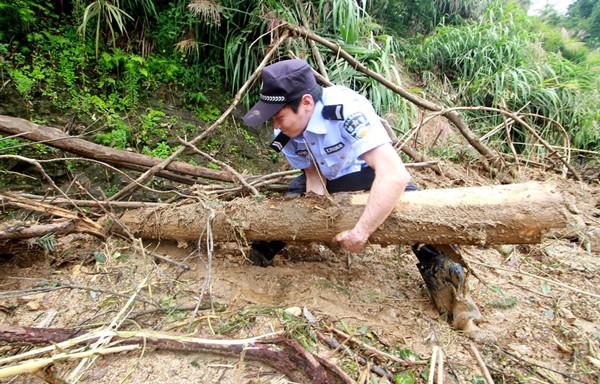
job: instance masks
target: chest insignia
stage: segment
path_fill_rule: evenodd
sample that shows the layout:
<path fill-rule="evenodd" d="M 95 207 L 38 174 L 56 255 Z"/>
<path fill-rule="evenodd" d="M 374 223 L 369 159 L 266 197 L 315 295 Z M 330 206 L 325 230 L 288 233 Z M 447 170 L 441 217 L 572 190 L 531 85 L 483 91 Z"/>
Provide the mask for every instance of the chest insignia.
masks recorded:
<path fill-rule="evenodd" d="M 296 154 L 297 155 L 305 157 L 308 155 L 308 151 L 305 149 L 300 149 L 295 152 Z"/>
<path fill-rule="evenodd" d="M 339 151 L 345 146 L 345 144 L 341 142 L 338 143 L 324 148 L 325 153 L 329 155 Z"/>
<path fill-rule="evenodd" d="M 344 120 L 343 109 L 343 105 L 341 104 L 337 104 L 339 105 L 327 105 L 323 107 L 322 111 L 322 115 L 324 119 L 331 120 Z"/>

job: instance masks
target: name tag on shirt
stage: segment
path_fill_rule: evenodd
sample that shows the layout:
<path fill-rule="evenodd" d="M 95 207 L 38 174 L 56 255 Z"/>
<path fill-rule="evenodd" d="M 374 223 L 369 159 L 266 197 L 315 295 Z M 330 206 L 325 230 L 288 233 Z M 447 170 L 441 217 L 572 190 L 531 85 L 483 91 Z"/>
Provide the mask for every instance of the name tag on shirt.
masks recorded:
<path fill-rule="evenodd" d="M 325 153 L 329 155 L 339 151 L 343 148 L 344 148 L 345 144 L 341 142 L 338 143 L 324 148 Z"/>

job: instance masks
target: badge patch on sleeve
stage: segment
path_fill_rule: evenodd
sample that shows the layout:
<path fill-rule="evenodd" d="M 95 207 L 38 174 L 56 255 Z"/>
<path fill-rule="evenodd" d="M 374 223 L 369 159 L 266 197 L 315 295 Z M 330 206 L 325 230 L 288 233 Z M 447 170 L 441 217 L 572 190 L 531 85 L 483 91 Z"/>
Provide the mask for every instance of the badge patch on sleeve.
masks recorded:
<path fill-rule="evenodd" d="M 349 116 L 344 122 L 344 128 L 354 139 L 359 140 L 367 135 L 370 129 L 370 124 L 368 120 L 365 115 L 361 112 L 356 112 Z"/>

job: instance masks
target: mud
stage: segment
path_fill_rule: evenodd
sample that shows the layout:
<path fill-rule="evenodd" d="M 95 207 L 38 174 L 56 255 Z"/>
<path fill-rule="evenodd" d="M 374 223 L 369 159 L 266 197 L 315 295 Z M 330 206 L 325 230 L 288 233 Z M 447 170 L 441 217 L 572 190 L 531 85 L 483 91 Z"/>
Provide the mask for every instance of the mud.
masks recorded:
<path fill-rule="evenodd" d="M 314 344 L 303 330 L 307 321 L 285 314 L 284 309 L 291 307 L 307 308 L 322 324 L 331 324 L 361 337 L 363 341 L 395 354 L 408 353 L 426 363 L 434 345 L 440 346 L 446 354 L 446 383 L 481 381 L 481 374 L 466 347 L 472 340 L 456 330 L 435 310 L 415 265 L 416 259 L 407 247 L 370 246 L 365 252 L 350 258 L 333 254 L 317 244 L 309 247 L 292 246 L 275 259 L 274 267 L 264 268 L 250 266 L 242 251 L 248 250 L 237 243 L 217 243 L 212 260 L 211 296 L 215 310 L 201 310 L 193 324 L 192 331 L 204 336 L 234 338 L 264 334 L 276 330 L 287 330 L 319 354 L 342 366 L 355 378 L 365 369 L 321 344 Z M 578 236 L 568 239 L 548 238 L 541 245 L 505 246 L 496 248 L 464 247 L 465 257 L 480 280 L 470 277 L 470 293 L 484 316 L 480 327 L 498 338 L 495 346 L 477 344 L 496 382 L 597 383 L 599 368 L 595 366 L 600 356 L 600 254 L 587 249 Z M 10 257 L 0 259 L 0 322 L 25 326 L 45 324 L 52 327 L 95 328 L 108 324 L 125 303 L 126 298 L 93 290 L 57 288 L 57 283 L 104 289 L 128 296 L 143 278 L 150 276 L 150 284 L 139 295 L 164 307 L 194 306 L 207 276 L 207 255 L 194 253 L 195 243 L 145 243 L 146 250 L 154 250 L 193 267 L 187 273 L 168 263 L 156 263 L 148 253 L 115 239 L 102 243 L 77 243 L 78 239 L 72 237 L 70 253 L 59 259 L 51 255 L 30 259 L 28 264 L 19 265 Z M 267 366 L 235 357 L 146 350 L 143 354 L 122 354 L 100 358 L 80 382 L 86 383 L 190 383 L 284 383 L 282 376 Z M 141 328 L 186 334 L 191 317 L 190 311 L 144 314 L 151 306 L 138 302 L 122 328 Z M 566 189 L 578 213 L 571 213 L 585 229 L 597 229 L 598 188 L 578 185 Z M 427 376 L 427 366 L 403 367 L 387 363 L 386 368 L 397 374 L 408 375 L 421 383 Z M 66 377 L 76 363 L 59 363 L 52 368 L 57 377 Z M 0 382 L 33 383 L 44 382 L 31 374 Z M 0 355 L 11 355 L 23 350 L 19 346 L 0 346 Z M 49 287 L 48 293 L 17 292 L 7 296 L 7 291 Z M 371 382 L 386 382 L 373 375 Z"/>

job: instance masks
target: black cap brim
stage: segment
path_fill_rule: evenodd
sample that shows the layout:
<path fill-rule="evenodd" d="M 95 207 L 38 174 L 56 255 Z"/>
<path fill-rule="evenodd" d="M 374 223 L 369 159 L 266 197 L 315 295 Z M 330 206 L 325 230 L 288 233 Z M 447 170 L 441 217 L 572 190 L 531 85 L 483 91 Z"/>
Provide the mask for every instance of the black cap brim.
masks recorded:
<path fill-rule="evenodd" d="M 271 103 L 266 103 L 262 101 L 258 101 L 252 108 L 243 118 L 243 122 L 249 127 L 254 128 L 264 123 L 277 113 L 280 110 L 285 106 L 285 104 Z"/>

